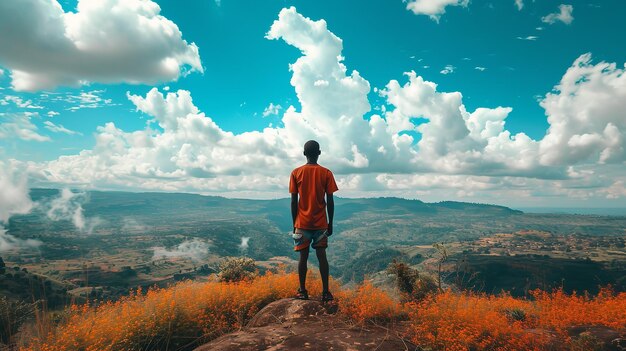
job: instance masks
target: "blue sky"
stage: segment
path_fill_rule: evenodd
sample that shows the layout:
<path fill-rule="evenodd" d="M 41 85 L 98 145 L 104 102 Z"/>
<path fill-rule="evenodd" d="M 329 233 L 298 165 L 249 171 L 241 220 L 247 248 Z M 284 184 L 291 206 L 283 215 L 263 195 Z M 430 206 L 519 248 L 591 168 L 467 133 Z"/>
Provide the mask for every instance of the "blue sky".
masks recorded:
<path fill-rule="evenodd" d="M 563 206 L 579 200 L 576 206 L 625 206 L 624 157 L 617 150 L 624 147 L 625 136 L 612 144 L 600 144 L 611 135 L 605 128 L 611 122 L 621 136 L 626 117 L 620 105 L 604 112 L 603 126 L 590 121 L 589 130 L 567 129 L 560 132 L 570 139 L 540 144 L 550 126 L 545 107 L 540 104 L 584 53 L 592 56 L 580 66 L 591 68 L 613 75 L 615 83 L 605 82 L 616 99 L 622 96 L 624 87 L 621 75 L 626 57 L 624 44 L 626 2 L 614 0 L 591 3 L 584 1 L 441 1 L 448 5 L 433 9 L 419 1 L 269 1 L 208 0 L 187 2 L 157 1 L 159 14 L 181 31 L 180 38 L 146 44 L 146 53 L 134 51 L 106 23 L 138 27 L 102 9 L 93 8 L 85 18 L 108 39 L 137 66 L 161 52 L 174 51 L 179 71 L 165 73 L 158 67 L 133 77 L 125 69 L 116 70 L 124 60 L 83 67 L 79 55 L 66 54 L 77 61 L 75 73 L 65 66 L 62 79 L 56 76 L 58 68 L 44 59 L 45 55 L 62 55 L 62 48 L 50 54 L 42 43 L 55 41 L 29 27 L 5 24 L 0 37 L 0 102 L 0 156 L 31 175 L 33 185 L 53 185 L 103 189 L 183 191 L 254 197 L 279 196 L 286 186 L 260 171 L 254 162 L 235 167 L 219 166 L 241 155 L 229 148 L 208 160 L 195 154 L 192 169 L 180 162 L 164 165 L 158 160 L 164 149 L 178 156 L 184 144 L 201 147 L 193 141 L 180 140 L 143 159 L 151 176 L 125 166 L 106 176 L 83 171 L 94 163 L 76 156 L 85 149 L 95 156 L 107 122 L 124 132 L 145 131 L 148 120 L 152 135 L 168 132 L 161 121 L 154 106 L 147 106 L 151 90 L 156 87 L 162 96 L 181 90 L 189 91 L 197 113 L 203 113 L 223 131 L 239 135 L 246 132 L 285 128 L 285 110 L 291 105 L 304 121 L 322 106 L 303 111 L 302 100 L 289 80 L 298 75 L 288 68 L 304 54 L 281 33 L 273 41 L 265 37 L 282 10 L 295 5 L 297 15 L 312 22 L 324 19 L 330 32 L 343 41 L 342 55 L 348 78 L 355 69 L 369 85 L 366 107 L 349 110 L 368 122 L 375 113 L 387 121 L 390 110 L 415 123 L 388 133 L 413 137 L 403 159 L 399 152 L 386 169 L 385 157 L 368 154 L 357 137 L 338 133 L 349 152 L 328 160 L 329 167 L 334 165 L 348 196 L 396 195 L 437 200 L 454 199 L 534 206 Z M 437 85 L 436 93 L 462 93 L 462 108 L 471 114 L 479 108 L 511 107 L 504 117 L 484 117 L 502 122 L 511 137 L 521 132 L 538 145 L 501 154 L 491 154 L 494 143 L 485 136 L 479 149 L 462 149 L 466 143 L 457 138 L 444 145 L 420 144 L 424 132 L 416 126 L 434 120 L 427 107 L 407 107 L 412 97 L 387 85 L 394 79 L 400 88 L 410 80 L 409 71 Z M 4 16 L 23 15 L 39 5 L 44 13 L 51 9 L 27 0 L 20 6 L 3 5 Z M 281 161 L 267 161 L 262 167 L 276 166 L 277 172 L 297 166 L 297 154 L 289 151 Z M 42 57 L 25 66 L 23 57 L 15 53 L 18 39 Z M 72 28 L 73 40 L 92 34 L 89 22 Z M 570 93 L 592 111 L 596 110 L 584 100 L 593 92 L 592 81 L 585 91 Z M 118 163 L 139 155 L 129 147 L 115 159 Z M 62 1 L 62 11 L 82 13 L 73 1 Z M 12 75 L 17 69 L 30 72 L 23 86 Z M 549 155 L 549 149 L 581 144 L 580 148 Z M 587 120 L 573 116 L 564 117 L 563 124 L 572 125 Z M 241 177 L 258 180 L 258 187 L 242 186 Z M 267 132 L 262 140 L 278 150 L 282 150 Z M 328 99 L 331 107 L 335 96 L 311 97 L 312 104 Z M 557 108 L 567 102 L 553 102 L 553 116 L 566 114 Z M 529 157 L 527 166 L 513 166 L 515 158 Z M 444 131 L 429 131 L 432 140 L 443 140 Z M 217 179 L 229 185 L 203 184 L 202 179 Z M 258 157 L 281 158 L 278 151 L 271 151 Z M 144 108 L 140 108 L 128 95 L 143 98 Z M 599 65 L 604 62 L 617 64 L 603 71 Z M 327 123 L 342 116 L 339 112 L 323 120 Z M 428 89 L 428 85 L 415 81 L 415 89 Z M 459 158 L 471 152 L 481 153 L 480 157 Z M 312 124 L 312 130 L 320 132 L 325 128 Z M 20 127 L 35 134 L 19 134 Z M 74 157 L 71 162 L 58 157 L 65 155 Z M 408 101 L 391 100 L 397 94 Z M 268 113 L 270 104 L 281 107 Z M 291 34 L 303 28 L 289 28 Z M 144 181 L 158 173 L 154 181 Z M 112 8 L 118 1 L 108 0 Z M 199 50 L 195 56 L 191 43 Z M 415 164 L 414 169 L 400 164 Z M 161 177 L 175 180 L 167 183 Z"/>

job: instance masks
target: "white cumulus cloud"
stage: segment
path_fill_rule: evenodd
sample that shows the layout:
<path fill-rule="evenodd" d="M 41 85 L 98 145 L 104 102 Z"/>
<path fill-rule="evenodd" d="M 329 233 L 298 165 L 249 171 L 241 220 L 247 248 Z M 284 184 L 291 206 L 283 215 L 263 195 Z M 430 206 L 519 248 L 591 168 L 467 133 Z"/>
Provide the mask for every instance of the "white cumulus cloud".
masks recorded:
<path fill-rule="evenodd" d="M 110 83 L 124 82 L 133 84 L 142 83 L 153 84 L 158 82 L 175 80 L 187 70 L 203 72 L 197 46 L 182 39 L 182 34 L 176 24 L 161 15 L 159 5 L 152 1 L 132 0 L 79 0 L 75 12 L 65 12 L 57 0 L 25 0 L 21 1 L 0 1 L 0 21 L 3 29 L 0 33 L 0 64 L 9 69 L 13 88 L 19 91 L 34 91 L 62 86 L 77 86 L 91 82 Z"/>
<path fill-rule="evenodd" d="M 577 59 L 567 71 L 553 92 L 547 94 L 541 105 L 546 111 L 550 126 L 541 143 L 540 161 L 544 164 L 554 165 L 571 164 L 586 162 L 613 163 L 623 163 L 626 159 L 626 76 L 624 68 L 618 68 L 615 63 L 600 62 L 595 65 L 591 63 L 591 54 L 584 54 Z"/>
<path fill-rule="evenodd" d="M 559 12 L 549 14 L 541 18 L 544 23 L 553 24 L 559 21 L 566 24 L 571 24 L 575 18 L 572 15 L 573 9 L 572 5 L 561 4 L 559 7 Z"/>
<path fill-rule="evenodd" d="M 524 5 L 524 4 L 523 0 L 515 0 L 515 5 L 517 8 L 517 9 L 521 11 L 523 9 Z"/>
<path fill-rule="evenodd" d="M 406 8 L 412 12 L 417 15 L 426 15 L 430 17 L 433 21 L 439 22 L 440 17 L 446 12 L 446 7 L 451 6 L 458 6 L 467 7 L 469 3 L 469 0 L 408 0 Z"/>
<path fill-rule="evenodd" d="M 270 103 L 264 110 L 262 114 L 263 117 L 267 117 L 271 115 L 278 115 L 279 112 L 282 108 L 282 106 L 278 104 L 276 105 L 272 103 Z"/>
<path fill-rule="evenodd" d="M 440 72 L 440 73 L 445 75 L 450 74 L 455 72 L 456 67 L 455 67 L 451 65 L 446 65 Z"/>
<path fill-rule="evenodd" d="M 40 184 L 66 184 L 103 189 L 156 189 L 164 191 L 186 191 L 244 197 L 273 197 L 286 194 L 286 176 L 293 167 L 303 162 L 302 145 L 309 139 L 317 139 L 323 148 L 320 162 L 334 171 L 344 194 L 369 195 L 407 194 L 407 190 L 392 187 L 400 177 L 418 174 L 432 180 L 450 177 L 476 177 L 478 183 L 486 183 L 485 191 L 502 196 L 497 188 L 522 183 L 526 185 L 509 187 L 516 198 L 540 196 L 539 187 L 547 193 L 559 190 L 575 193 L 568 186 L 586 186 L 597 190 L 609 187 L 619 180 L 619 172 L 604 172 L 601 182 L 580 182 L 590 177 L 586 172 L 602 167 L 603 171 L 624 161 L 625 82 L 622 68 L 610 63 L 592 63 L 589 55 L 583 55 L 568 69 L 560 83 L 540 102 L 546 111 L 550 127 L 546 136 L 535 140 L 522 132 L 513 134 L 506 127 L 506 119 L 513 109 L 507 106 L 481 107 L 468 111 L 461 92 L 440 90 L 435 82 L 428 81 L 414 72 L 407 72 L 402 80 L 393 79 L 382 89 L 375 90 L 385 101 L 385 108 L 373 112 L 368 97 L 371 85 L 355 70 L 349 71 L 343 62 L 341 39 L 329 31 L 324 20 L 314 21 L 301 15 L 293 7 L 282 10 L 267 34 L 267 38 L 282 41 L 299 49 L 303 53 L 291 66 L 292 82 L 301 107 L 287 106 L 281 116 L 282 126 L 237 134 L 224 130 L 195 106 L 190 92 L 185 90 L 164 93 L 155 88 L 144 95 L 127 94 L 138 111 L 152 117 L 161 129 L 152 129 L 149 122 L 144 130 L 124 131 L 111 122 L 98 128 L 95 134 L 96 144 L 92 149 L 44 163 L 29 163 L 29 169 Z M 478 196 L 481 187 L 472 185 L 474 191 L 441 192 L 442 196 Z M 418 188 L 419 194 L 426 196 L 431 190 Z"/>

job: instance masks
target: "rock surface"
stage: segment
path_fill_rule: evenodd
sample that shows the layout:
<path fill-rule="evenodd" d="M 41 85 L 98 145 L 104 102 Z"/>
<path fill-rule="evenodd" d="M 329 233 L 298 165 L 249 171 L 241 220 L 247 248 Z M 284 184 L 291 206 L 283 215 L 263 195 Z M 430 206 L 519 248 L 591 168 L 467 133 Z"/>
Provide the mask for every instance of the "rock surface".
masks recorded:
<path fill-rule="evenodd" d="M 358 326 L 352 325 L 342 317 L 336 314 L 337 306 L 333 304 L 324 304 L 314 300 L 307 300 L 283 299 L 270 304 L 257 313 L 247 326 L 241 330 L 223 336 L 197 348 L 196 351 L 245 351 L 268 350 L 354 350 L 420 350 L 415 345 L 402 338 L 406 326 L 401 323 L 390 326 Z"/>
<path fill-rule="evenodd" d="M 575 339 L 585 339 L 593 341 L 593 345 L 599 350 L 606 351 L 626 351 L 626 331 L 622 330 L 621 332 L 611 328 L 603 326 L 583 325 L 579 325 L 577 326 L 572 326 L 567 329 L 569 336 Z"/>

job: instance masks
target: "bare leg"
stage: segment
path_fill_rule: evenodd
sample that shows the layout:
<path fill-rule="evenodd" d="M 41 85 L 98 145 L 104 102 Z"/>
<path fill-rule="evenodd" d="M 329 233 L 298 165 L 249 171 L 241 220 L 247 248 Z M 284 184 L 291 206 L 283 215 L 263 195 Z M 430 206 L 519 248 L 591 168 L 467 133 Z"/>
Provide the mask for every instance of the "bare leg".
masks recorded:
<path fill-rule="evenodd" d="M 319 263 L 319 268 L 323 286 L 323 292 L 329 291 L 329 265 L 327 259 L 326 252 L 326 248 L 317 248 L 316 253 Z"/>
<path fill-rule="evenodd" d="M 298 270 L 300 286 L 300 290 L 303 291 L 305 290 L 307 270 L 307 262 L 309 254 L 309 250 L 307 247 L 306 249 L 300 250 L 300 258 L 298 266 Z"/>

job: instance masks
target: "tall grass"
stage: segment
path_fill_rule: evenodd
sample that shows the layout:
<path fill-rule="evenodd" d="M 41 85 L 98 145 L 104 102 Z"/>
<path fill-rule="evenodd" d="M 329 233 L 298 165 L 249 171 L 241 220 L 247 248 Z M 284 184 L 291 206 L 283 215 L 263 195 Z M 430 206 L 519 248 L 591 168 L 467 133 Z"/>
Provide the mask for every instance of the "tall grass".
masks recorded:
<path fill-rule="evenodd" d="M 94 307 L 88 305 L 72 306 L 65 320 L 51 332 L 35 337 L 28 346 L 21 348 L 22 351 L 68 351 L 173 350 L 189 350 L 211 339 L 240 328 L 265 305 L 277 299 L 293 296 L 298 286 L 297 273 L 268 274 L 252 280 L 228 283 L 224 282 L 208 282 L 202 283 L 186 281 L 164 289 L 151 289 L 146 292 L 139 290 L 116 302 L 105 303 Z M 321 294 L 321 281 L 311 273 L 307 287 L 312 294 Z M 332 286 L 336 288 L 337 284 L 333 281 Z"/>
<path fill-rule="evenodd" d="M 404 319 L 406 315 L 404 307 L 382 290 L 373 286 L 370 282 L 366 281 L 363 284 L 351 290 L 343 290 L 338 295 L 339 310 L 357 324 L 362 325 L 368 322 L 385 322 L 397 319 Z"/>
<path fill-rule="evenodd" d="M 433 350 L 459 351 L 476 350 L 576 350 L 576 341 L 568 337 L 567 327 L 575 325 L 589 325 L 604 326 L 622 330 L 626 328 L 626 293 L 615 294 L 610 288 L 605 288 L 595 297 L 565 294 L 561 289 L 552 292 L 534 291 L 532 300 L 514 298 L 508 295 L 497 296 L 482 294 L 444 292 L 430 297 L 419 302 L 406 304 L 411 324 L 411 338 L 417 344 L 426 345 Z"/>
<path fill-rule="evenodd" d="M 336 293 L 341 314 L 361 325 L 373 321 L 379 323 L 391 320 L 404 319 L 409 326 L 407 337 L 425 349 L 453 351 L 508 350 L 580 350 L 580 340 L 572 340 L 567 333 L 567 327 L 574 325 L 601 325 L 616 329 L 626 329 L 626 293 L 615 293 L 606 287 L 595 297 L 583 295 L 569 295 L 560 290 L 550 292 L 534 291 L 532 299 L 515 298 L 505 294 L 500 296 L 447 291 L 430 295 L 419 301 L 401 303 L 367 282 L 353 289 L 339 289 L 337 282 L 331 280 L 331 288 Z M 138 291 L 119 301 L 93 306 L 73 306 L 58 326 L 32 340 L 22 351 L 109 350 L 190 350 L 200 344 L 241 327 L 265 305 L 275 300 L 292 296 L 298 286 L 297 273 L 269 273 L 251 280 L 233 283 L 223 282 L 182 282 L 168 288 Z M 322 293 L 319 277 L 310 275 L 307 287 L 313 296 Z"/>

